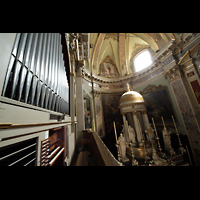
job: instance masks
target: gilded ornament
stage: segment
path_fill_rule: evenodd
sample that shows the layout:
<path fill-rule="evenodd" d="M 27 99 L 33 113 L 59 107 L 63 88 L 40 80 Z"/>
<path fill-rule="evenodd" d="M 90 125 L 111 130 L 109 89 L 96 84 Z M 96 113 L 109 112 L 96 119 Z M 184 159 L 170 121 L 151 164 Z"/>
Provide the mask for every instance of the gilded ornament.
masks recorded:
<path fill-rule="evenodd" d="M 120 103 L 132 101 L 143 101 L 144 103 L 144 100 L 142 96 L 138 93 L 133 91 L 130 91 L 128 92 L 123 95 L 122 96 L 120 99 Z"/>

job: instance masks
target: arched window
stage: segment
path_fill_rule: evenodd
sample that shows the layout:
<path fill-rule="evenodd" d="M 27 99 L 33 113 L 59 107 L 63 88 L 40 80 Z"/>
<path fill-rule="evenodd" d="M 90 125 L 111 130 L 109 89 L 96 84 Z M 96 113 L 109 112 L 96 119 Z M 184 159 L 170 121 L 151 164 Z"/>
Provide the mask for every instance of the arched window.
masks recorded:
<path fill-rule="evenodd" d="M 136 72 L 140 71 L 149 66 L 152 64 L 151 56 L 148 50 L 146 50 L 144 51 L 137 56 L 136 56 L 134 60 L 135 72 Z"/>

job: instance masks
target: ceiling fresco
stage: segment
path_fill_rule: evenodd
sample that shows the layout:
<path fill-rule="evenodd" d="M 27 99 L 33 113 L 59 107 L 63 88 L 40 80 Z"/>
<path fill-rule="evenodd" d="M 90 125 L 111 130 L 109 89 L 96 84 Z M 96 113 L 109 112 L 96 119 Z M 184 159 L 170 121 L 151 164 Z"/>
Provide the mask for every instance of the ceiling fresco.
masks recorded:
<path fill-rule="evenodd" d="M 175 40 L 179 37 L 179 33 L 91 33 L 90 38 L 90 56 L 86 68 L 95 75 L 101 76 L 100 69 L 100 65 L 104 59 L 108 56 L 112 61 L 116 68 L 118 72 L 119 76 L 125 76 L 132 73 L 132 59 L 145 49 L 149 49 L 151 54 L 152 58 L 158 54 L 162 49 L 166 47 L 166 45 Z"/>

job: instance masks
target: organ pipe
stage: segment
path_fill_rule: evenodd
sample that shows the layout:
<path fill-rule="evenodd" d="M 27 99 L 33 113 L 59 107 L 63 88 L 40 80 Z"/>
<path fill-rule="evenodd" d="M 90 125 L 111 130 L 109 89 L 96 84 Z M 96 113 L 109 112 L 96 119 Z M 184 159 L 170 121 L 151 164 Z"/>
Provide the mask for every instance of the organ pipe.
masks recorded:
<path fill-rule="evenodd" d="M 4 82 L 4 86 L 2 92 L 2 96 L 6 97 L 27 103 L 47 109 L 52 110 L 59 112 L 65 112 L 69 105 L 69 86 L 67 78 L 63 59 L 61 39 L 61 35 L 58 33 L 17 33 L 13 47 L 8 65 L 7 72 Z"/>

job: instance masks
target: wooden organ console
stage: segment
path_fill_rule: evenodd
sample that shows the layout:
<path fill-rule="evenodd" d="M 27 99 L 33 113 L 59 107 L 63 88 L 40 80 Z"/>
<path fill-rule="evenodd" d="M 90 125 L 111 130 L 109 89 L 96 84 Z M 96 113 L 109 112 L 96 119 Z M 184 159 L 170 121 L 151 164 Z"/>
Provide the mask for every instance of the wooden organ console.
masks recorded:
<path fill-rule="evenodd" d="M 40 165 L 43 166 L 63 166 L 64 156 L 65 158 L 64 151 L 66 149 L 68 145 L 65 147 L 65 131 L 66 127 L 59 127 L 61 128 L 49 130 L 49 137 L 41 142 L 41 160 Z"/>

